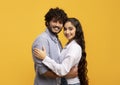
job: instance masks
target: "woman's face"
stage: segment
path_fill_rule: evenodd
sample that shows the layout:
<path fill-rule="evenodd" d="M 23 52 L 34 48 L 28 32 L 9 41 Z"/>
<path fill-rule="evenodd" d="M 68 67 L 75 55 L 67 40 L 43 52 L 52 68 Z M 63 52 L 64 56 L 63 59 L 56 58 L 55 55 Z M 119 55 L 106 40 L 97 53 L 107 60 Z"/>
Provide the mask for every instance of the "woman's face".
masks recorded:
<path fill-rule="evenodd" d="M 73 40 L 74 36 L 75 38 L 76 29 L 74 25 L 70 22 L 69 21 L 65 23 L 64 28 L 64 34 L 66 38 L 70 41 Z"/>

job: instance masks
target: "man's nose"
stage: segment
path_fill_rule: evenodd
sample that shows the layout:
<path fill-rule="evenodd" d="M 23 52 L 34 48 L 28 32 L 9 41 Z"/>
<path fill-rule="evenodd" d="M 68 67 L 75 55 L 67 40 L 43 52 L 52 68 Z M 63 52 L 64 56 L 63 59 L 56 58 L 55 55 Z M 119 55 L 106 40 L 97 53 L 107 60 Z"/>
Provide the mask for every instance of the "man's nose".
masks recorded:
<path fill-rule="evenodd" d="M 56 26 L 59 26 L 61 24 L 58 22 L 56 22 Z"/>

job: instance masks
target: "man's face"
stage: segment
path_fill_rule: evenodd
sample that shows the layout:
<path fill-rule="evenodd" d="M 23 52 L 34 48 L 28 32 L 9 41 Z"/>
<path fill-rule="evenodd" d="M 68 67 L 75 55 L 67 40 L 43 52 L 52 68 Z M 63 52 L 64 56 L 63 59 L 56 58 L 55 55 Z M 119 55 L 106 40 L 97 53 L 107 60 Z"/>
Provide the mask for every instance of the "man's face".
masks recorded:
<path fill-rule="evenodd" d="M 63 24 L 61 21 L 54 19 L 53 19 L 49 22 L 48 27 L 48 28 L 52 33 L 57 34 L 62 30 Z"/>

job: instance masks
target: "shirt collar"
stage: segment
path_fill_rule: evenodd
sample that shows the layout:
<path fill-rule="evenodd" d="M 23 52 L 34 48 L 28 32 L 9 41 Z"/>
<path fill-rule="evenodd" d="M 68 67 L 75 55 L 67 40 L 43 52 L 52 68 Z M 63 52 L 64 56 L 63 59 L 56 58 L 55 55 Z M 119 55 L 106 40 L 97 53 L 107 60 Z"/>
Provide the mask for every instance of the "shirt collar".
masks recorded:
<path fill-rule="evenodd" d="M 74 41 L 73 39 L 70 43 L 65 46 L 65 49 L 69 47 L 74 43 L 76 43 L 75 39 Z"/>
<path fill-rule="evenodd" d="M 56 36 L 49 31 L 47 27 L 46 30 L 47 31 L 45 31 L 56 44 L 58 41 L 57 36 Z"/>

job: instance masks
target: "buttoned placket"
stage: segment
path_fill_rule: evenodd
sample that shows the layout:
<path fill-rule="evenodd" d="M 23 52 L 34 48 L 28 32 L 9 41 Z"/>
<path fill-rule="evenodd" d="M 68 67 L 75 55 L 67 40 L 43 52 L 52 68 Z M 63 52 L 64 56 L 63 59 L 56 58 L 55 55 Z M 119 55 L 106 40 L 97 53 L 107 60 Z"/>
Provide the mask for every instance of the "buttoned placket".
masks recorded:
<path fill-rule="evenodd" d="M 60 56 L 60 51 L 59 42 L 57 38 L 55 39 L 54 40 L 56 44 L 56 46 L 58 50 L 57 49 L 58 52 L 58 56 Z M 59 85 L 61 84 L 61 81 L 59 77 L 57 79 L 56 77 L 57 85 Z M 59 59 L 60 59 L 60 58 L 59 57 Z"/>

